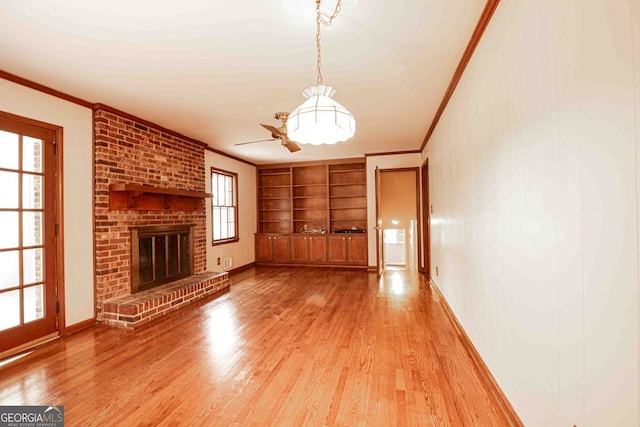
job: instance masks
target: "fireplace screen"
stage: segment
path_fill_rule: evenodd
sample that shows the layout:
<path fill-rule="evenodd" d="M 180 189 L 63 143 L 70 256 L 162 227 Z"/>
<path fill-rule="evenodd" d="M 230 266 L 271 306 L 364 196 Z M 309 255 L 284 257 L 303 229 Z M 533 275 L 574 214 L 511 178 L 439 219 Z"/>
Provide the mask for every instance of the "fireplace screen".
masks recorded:
<path fill-rule="evenodd" d="M 193 226 L 180 226 L 144 227 L 132 228 L 131 251 L 132 257 L 131 292 L 134 293 L 193 274 Z"/>

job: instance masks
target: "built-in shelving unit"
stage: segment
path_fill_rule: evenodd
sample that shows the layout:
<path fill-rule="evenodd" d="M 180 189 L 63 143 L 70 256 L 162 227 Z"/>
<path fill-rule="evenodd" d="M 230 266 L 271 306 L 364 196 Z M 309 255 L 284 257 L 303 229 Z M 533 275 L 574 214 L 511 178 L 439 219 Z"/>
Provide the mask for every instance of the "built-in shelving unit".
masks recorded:
<path fill-rule="evenodd" d="M 293 208 L 293 230 L 295 233 L 313 230 L 313 231 L 328 230 L 328 216 L 327 165 L 318 165 L 316 166 L 298 166 L 292 168 Z"/>
<path fill-rule="evenodd" d="M 257 174 L 258 184 L 258 230 L 262 233 L 290 233 L 292 229 L 291 176 L 291 167 L 280 167 L 282 168 L 264 169 L 259 169 Z"/>
<path fill-rule="evenodd" d="M 341 230 L 356 228 L 360 230 L 367 230 L 366 169 L 364 163 L 353 163 L 349 164 L 339 164 L 329 165 L 329 170 L 330 232 Z"/>
<path fill-rule="evenodd" d="M 292 264 L 334 265 L 367 267 L 367 218 L 366 169 L 364 161 L 354 160 L 262 166 L 258 168 L 258 225 L 256 237 L 256 261 L 261 262 Z"/>

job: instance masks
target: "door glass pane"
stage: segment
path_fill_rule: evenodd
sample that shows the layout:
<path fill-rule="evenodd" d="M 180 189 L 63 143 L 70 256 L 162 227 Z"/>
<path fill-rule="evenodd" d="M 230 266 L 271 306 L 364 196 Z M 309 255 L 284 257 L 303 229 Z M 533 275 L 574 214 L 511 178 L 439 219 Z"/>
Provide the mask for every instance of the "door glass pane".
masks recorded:
<path fill-rule="evenodd" d="M 18 287 L 19 283 L 18 275 L 19 269 L 19 251 L 15 250 L 16 251 L 0 252 L 0 290 L 14 287 Z"/>
<path fill-rule="evenodd" d="M 43 281 L 44 276 L 43 267 L 44 264 L 42 248 L 38 248 L 34 249 L 23 250 L 23 272 L 24 284 L 29 284 Z"/>
<path fill-rule="evenodd" d="M 15 248 L 19 246 L 18 233 L 19 229 L 18 212 L 0 212 L 0 249 L 9 248 Z"/>
<path fill-rule="evenodd" d="M 18 160 L 19 140 L 18 134 L 4 131 L 0 131 L 0 168 L 4 168 L 17 170 L 19 164 Z"/>
<path fill-rule="evenodd" d="M 44 212 L 23 212 L 23 246 L 34 246 L 41 245 L 43 241 L 43 220 Z"/>
<path fill-rule="evenodd" d="M 45 305 L 44 296 L 44 285 L 38 285 L 30 287 L 24 289 L 24 321 L 25 323 L 44 318 L 44 309 Z"/>
<path fill-rule="evenodd" d="M 23 136 L 23 157 L 22 170 L 33 172 L 42 172 L 43 165 L 42 164 L 42 140 L 26 136 Z"/>
<path fill-rule="evenodd" d="M 13 291 L 3 292 L 0 293 L 0 331 L 20 325 L 20 294 L 18 290 Z"/>
<path fill-rule="evenodd" d="M 3 191 L 0 191 L 0 208 L 18 209 L 18 182 L 19 174 L 15 172 L 0 171 L 0 187 Z"/>
<path fill-rule="evenodd" d="M 27 174 L 23 174 L 23 197 L 22 204 L 24 209 L 42 209 L 43 203 L 43 187 L 42 176 Z"/>

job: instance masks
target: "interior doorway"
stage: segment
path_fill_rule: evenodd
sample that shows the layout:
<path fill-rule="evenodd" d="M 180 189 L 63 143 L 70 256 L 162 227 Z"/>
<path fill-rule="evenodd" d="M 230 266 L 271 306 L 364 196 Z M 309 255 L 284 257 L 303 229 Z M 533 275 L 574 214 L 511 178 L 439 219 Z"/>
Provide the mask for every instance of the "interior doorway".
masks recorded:
<path fill-rule="evenodd" d="M 379 171 L 380 189 L 379 193 L 380 203 L 379 223 L 382 230 L 380 246 L 381 250 L 381 270 L 417 270 L 420 250 L 418 244 L 419 229 L 418 214 L 418 204 L 419 168 L 403 168 L 401 169 L 387 169 Z"/>

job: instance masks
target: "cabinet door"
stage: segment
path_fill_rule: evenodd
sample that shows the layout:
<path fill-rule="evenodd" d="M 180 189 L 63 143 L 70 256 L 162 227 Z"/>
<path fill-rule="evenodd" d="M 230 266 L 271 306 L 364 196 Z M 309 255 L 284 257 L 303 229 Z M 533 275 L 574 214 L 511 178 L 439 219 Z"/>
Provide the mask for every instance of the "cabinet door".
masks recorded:
<path fill-rule="evenodd" d="M 367 264 L 368 255 L 367 252 L 367 235 L 356 235 L 354 236 L 349 236 L 347 241 L 348 245 L 348 262 L 355 264 Z"/>
<path fill-rule="evenodd" d="M 329 246 L 328 251 L 329 262 L 334 263 L 347 263 L 347 236 L 329 236 L 328 241 Z"/>
<path fill-rule="evenodd" d="M 326 236 L 310 236 L 308 242 L 309 260 L 313 262 L 326 262 L 327 258 L 327 240 Z"/>
<path fill-rule="evenodd" d="M 291 238 L 291 260 L 294 262 L 304 262 L 309 260 L 308 236 L 292 235 Z"/>
<path fill-rule="evenodd" d="M 255 249 L 256 253 L 256 261 L 271 261 L 273 256 L 271 236 L 261 234 L 257 234 L 256 237 Z"/>
<path fill-rule="evenodd" d="M 276 236 L 272 236 L 273 261 L 282 262 L 290 262 L 290 255 L 289 248 L 290 248 L 288 235 L 280 235 Z"/>

